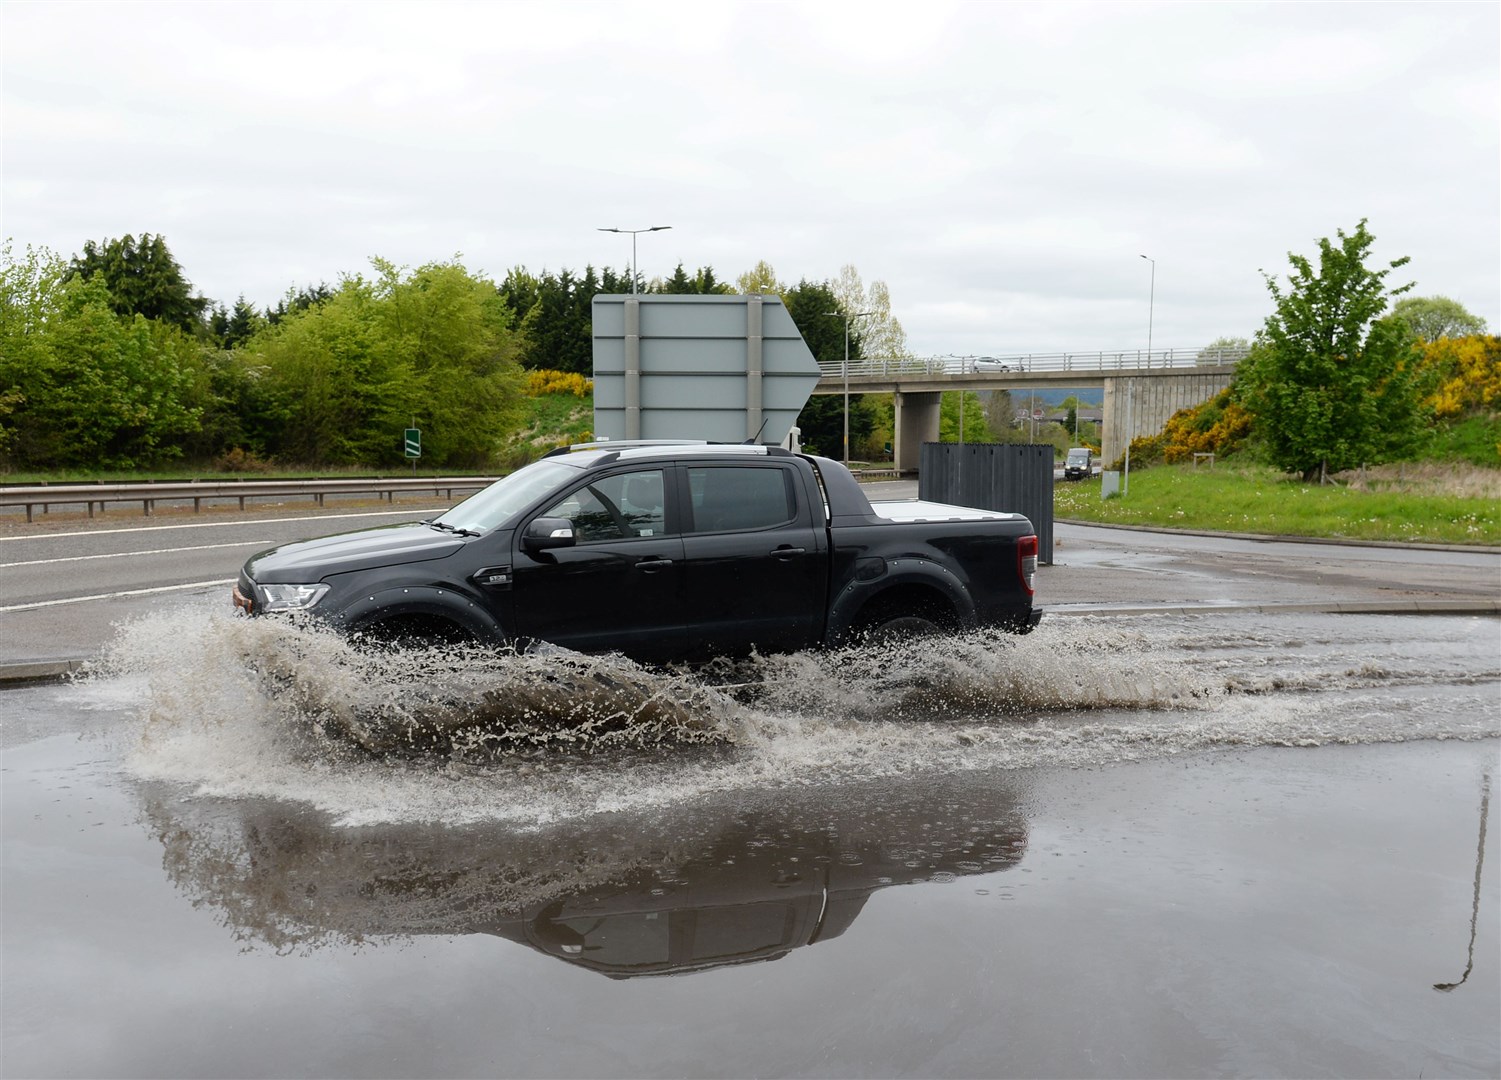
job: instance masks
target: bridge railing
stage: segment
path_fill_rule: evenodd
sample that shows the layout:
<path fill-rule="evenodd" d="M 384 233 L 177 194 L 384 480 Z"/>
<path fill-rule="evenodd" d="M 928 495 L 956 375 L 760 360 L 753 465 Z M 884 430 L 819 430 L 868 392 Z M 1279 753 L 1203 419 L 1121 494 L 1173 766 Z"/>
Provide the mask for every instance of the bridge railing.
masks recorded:
<path fill-rule="evenodd" d="M 1102 351 L 1066 353 L 1036 353 L 999 356 L 958 356 L 866 358 L 848 363 L 849 377 L 917 377 L 941 375 L 980 375 L 992 373 L 1036 373 L 1157 369 L 1180 369 L 1209 366 L 1231 366 L 1248 356 L 1249 347 Z M 820 363 L 823 379 L 842 379 L 846 371 L 844 362 Z"/>

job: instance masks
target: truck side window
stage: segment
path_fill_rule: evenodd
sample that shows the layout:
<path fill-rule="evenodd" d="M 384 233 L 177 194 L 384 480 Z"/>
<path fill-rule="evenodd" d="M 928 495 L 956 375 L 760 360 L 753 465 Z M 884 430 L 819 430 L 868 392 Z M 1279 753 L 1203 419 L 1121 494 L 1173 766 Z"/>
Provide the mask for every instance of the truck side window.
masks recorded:
<path fill-rule="evenodd" d="M 789 471 L 776 467 L 732 466 L 705 466 L 688 468 L 689 483 L 692 495 L 693 531 L 700 532 L 759 529 L 785 524 L 794 518 L 796 511 L 789 482 Z"/>
<path fill-rule="evenodd" d="M 564 518 L 573 522 L 579 542 L 661 536 L 665 531 L 664 475 L 659 469 L 605 476 L 576 490 L 544 512 L 542 516 Z"/>

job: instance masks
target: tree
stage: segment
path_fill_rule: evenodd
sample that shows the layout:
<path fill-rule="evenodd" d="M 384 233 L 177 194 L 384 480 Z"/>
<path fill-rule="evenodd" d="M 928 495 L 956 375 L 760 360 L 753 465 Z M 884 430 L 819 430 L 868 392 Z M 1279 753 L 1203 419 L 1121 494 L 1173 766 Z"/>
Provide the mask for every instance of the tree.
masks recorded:
<path fill-rule="evenodd" d="M 839 279 L 831 285 L 842 311 L 867 313 L 858 324 L 859 336 L 862 343 L 862 355 L 873 358 L 898 359 L 910 357 L 903 328 L 891 312 L 891 301 L 887 285 L 881 281 L 873 281 L 867 291 L 855 266 L 847 263 L 841 270 Z"/>
<path fill-rule="evenodd" d="M 1433 342 L 1443 338 L 1459 338 L 1483 334 L 1487 331 L 1485 320 L 1468 312 L 1459 302 L 1443 296 L 1429 297 L 1404 297 L 1394 305 L 1393 313 L 1404 321 L 1421 342 Z"/>
<path fill-rule="evenodd" d="M 1411 445 L 1419 430 L 1421 410 L 1414 346 L 1403 320 L 1386 314 L 1390 299 L 1411 289 L 1411 284 L 1389 289 L 1386 276 L 1409 261 L 1405 256 L 1376 271 L 1364 266 L 1374 240 L 1363 218 L 1353 234 L 1337 231 L 1338 243 L 1320 239 L 1317 271 L 1306 257 L 1289 253 L 1292 268 L 1287 289 L 1263 272 L 1276 309 L 1258 333 L 1252 353 L 1237 371 L 1237 395 L 1250 413 L 1274 465 L 1313 480 L 1330 472 L 1391 459 Z"/>
<path fill-rule="evenodd" d="M 741 295 L 757 293 L 768 293 L 780 295 L 788 291 L 786 287 L 777 280 L 774 269 L 765 260 L 761 260 L 750 270 L 738 276 L 736 280 L 736 293 Z"/>
<path fill-rule="evenodd" d="M 224 349 L 234 348 L 249 340 L 266 322 L 242 294 L 237 300 L 232 310 L 226 311 L 222 305 L 216 307 L 209 323 L 212 335 Z"/>
<path fill-rule="evenodd" d="M 289 289 L 287 293 L 274 309 L 267 309 L 266 320 L 273 325 L 288 315 L 300 312 L 325 302 L 333 297 L 335 290 L 325 283 L 320 283 L 315 286 L 307 286 L 300 289 Z"/>
<path fill-rule="evenodd" d="M 118 315 L 102 275 L 81 276 L 48 252 L 29 251 L 24 261 L 12 258 L 8 244 L 0 262 L 0 410 L 7 414 L 0 440 L 14 463 L 31 468 L 82 467 L 133 468 L 158 464 L 180 455 L 183 439 L 198 428 L 198 415 L 191 398 L 201 348 L 175 326 L 139 315 Z"/>
<path fill-rule="evenodd" d="M 609 293 L 619 283 L 608 270 L 603 288 L 592 266 L 587 266 L 582 278 L 566 269 L 556 276 L 545 270 L 539 278 L 528 273 L 522 268 L 513 269 L 498 288 L 502 303 L 511 311 L 512 321 L 522 334 L 520 361 L 524 368 L 556 370 L 588 376 L 592 374 L 592 299 L 599 292 Z M 623 288 L 629 292 L 629 282 L 626 278 Z"/>
<path fill-rule="evenodd" d="M 795 288 L 783 290 L 783 302 L 815 360 L 826 368 L 837 371 L 842 367 L 846 353 L 846 330 L 844 313 L 830 285 L 802 280 Z M 803 442 L 832 457 L 842 458 L 844 453 L 844 395 L 814 395 L 805 405 L 796 422 L 803 432 Z M 849 433 L 851 449 L 871 435 L 875 419 L 861 404 L 861 395 L 850 396 Z M 852 364 L 861 358 L 860 341 L 852 324 L 848 341 L 849 359 Z"/>
<path fill-rule="evenodd" d="M 1016 408 L 1009 390 L 993 390 L 987 392 L 981 400 L 985 411 L 988 441 L 995 442 L 1025 441 L 1016 439 Z"/>
<path fill-rule="evenodd" d="M 170 325 L 192 334 L 204 332 L 204 319 L 211 301 L 193 294 L 192 287 L 161 236 L 145 233 L 138 243 L 130 234 L 118 239 L 106 239 L 101 245 L 89 240 L 70 265 L 70 275 L 88 280 L 99 277 L 108 291 L 113 310 L 121 316 L 138 315 Z"/>
<path fill-rule="evenodd" d="M 658 291 L 663 294 L 692 294 L 697 291 L 694 287 L 694 282 L 688 277 L 684 268 L 684 264 L 680 261 L 676 266 L 674 274 L 659 286 Z"/>
<path fill-rule="evenodd" d="M 1198 351 L 1197 360 L 1200 364 L 1214 365 L 1239 359 L 1250 347 L 1250 342 L 1246 337 L 1232 336 L 1221 336 L 1212 341 Z"/>
<path fill-rule="evenodd" d="M 506 306 L 493 284 L 474 277 L 457 262 L 427 264 L 412 272 L 374 258 L 375 277 L 348 276 L 330 299 L 286 316 L 259 332 L 244 348 L 247 362 L 265 373 L 267 412 L 283 420 L 266 448 L 287 461 L 309 465 L 398 463 L 403 460 L 399 433 L 415 419 L 423 432 L 423 461 L 437 466 L 474 467 L 487 462 L 518 416 L 523 382 L 515 359 L 520 347 Z"/>
<path fill-rule="evenodd" d="M 940 405 L 940 442 L 950 442 L 981 443 L 989 441 L 989 428 L 984 404 L 977 393 L 970 390 L 941 394 Z M 960 426 L 962 412 L 962 441 Z"/>
<path fill-rule="evenodd" d="M 665 280 L 654 281 L 649 291 L 658 294 L 695 295 L 728 294 L 734 291 L 730 285 L 718 281 L 711 266 L 699 268 L 692 277 L 687 274 L 684 266 L 680 261 L 671 277 Z"/>
<path fill-rule="evenodd" d="M 665 281 L 655 281 L 649 291 L 659 294 L 693 295 L 728 294 L 733 291 L 729 285 L 718 282 L 711 267 L 703 267 L 698 269 L 693 276 L 688 276 L 683 265 L 680 261 L 671 277 Z"/>

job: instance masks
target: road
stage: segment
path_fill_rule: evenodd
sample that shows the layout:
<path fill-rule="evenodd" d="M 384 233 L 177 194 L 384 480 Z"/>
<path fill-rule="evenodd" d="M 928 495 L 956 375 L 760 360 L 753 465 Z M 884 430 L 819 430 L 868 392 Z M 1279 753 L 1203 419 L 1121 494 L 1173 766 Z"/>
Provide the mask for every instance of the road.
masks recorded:
<path fill-rule="evenodd" d="M 33 525 L 13 521 L 0 524 L 0 665 L 64 662 L 90 657 L 113 636 L 115 623 L 184 599 L 225 595 L 244 560 L 255 551 L 300 538 L 418 519 L 445 509 L 428 499 L 395 504 L 346 505 L 321 511 L 299 505 L 276 506 L 246 512 L 164 513 L 148 518 L 123 512 L 92 520 L 80 515 L 53 515 Z M 1501 554 L 1489 551 L 1318 544 L 1128 530 L 1061 523 L 1055 526 L 1055 563 L 1038 571 L 1038 602 L 1058 614 L 1074 611 L 1135 611 L 1224 606 L 1303 606 L 1311 610 L 1339 610 L 1341 605 L 1365 605 L 1367 610 L 1501 610 Z M 916 481 L 886 481 L 866 485 L 874 500 L 916 497 Z"/>
<path fill-rule="evenodd" d="M 8 1076 L 1496 1076 L 1501 1067 L 1498 889 L 1496 617 L 1324 615 L 1308 607 L 1496 604 L 1499 555 L 1172 535 L 1059 525 L 1056 564 L 1039 571 L 1040 600 L 1062 614 L 1023 638 L 987 633 L 747 662 L 717 683 L 710 674 L 644 673 L 617 659 L 359 652 L 335 635 L 298 632 L 277 620 L 224 619 L 226 585 L 250 550 L 288 538 L 391 521 L 389 510 L 134 518 L 0 530 L 0 657 L 108 655 L 86 678 L 0 688 L 1 1074 Z M 353 754 L 332 720 L 444 733 L 454 753 Z"/>

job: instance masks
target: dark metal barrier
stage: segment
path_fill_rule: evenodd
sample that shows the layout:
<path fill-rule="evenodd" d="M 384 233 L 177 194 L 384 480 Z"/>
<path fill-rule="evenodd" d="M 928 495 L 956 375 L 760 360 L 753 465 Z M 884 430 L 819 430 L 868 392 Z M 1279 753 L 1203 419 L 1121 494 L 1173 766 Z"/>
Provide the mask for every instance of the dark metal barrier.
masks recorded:
<path fill-rule="evenodd" d="M 1050 565 L 1053 561 L 1054 446 L 1027 444 L 924 443 L 921 449 L 918 494 L 920 499 L 960 506 L 1024 514 L 1032 522 L 1039 540 L 1039 562 Z"/>

